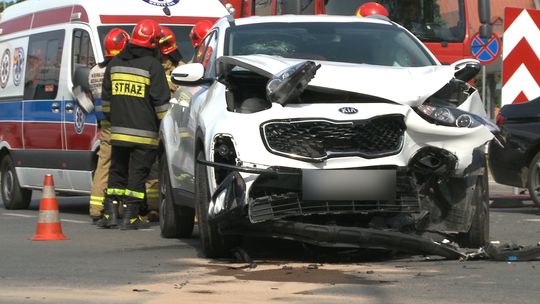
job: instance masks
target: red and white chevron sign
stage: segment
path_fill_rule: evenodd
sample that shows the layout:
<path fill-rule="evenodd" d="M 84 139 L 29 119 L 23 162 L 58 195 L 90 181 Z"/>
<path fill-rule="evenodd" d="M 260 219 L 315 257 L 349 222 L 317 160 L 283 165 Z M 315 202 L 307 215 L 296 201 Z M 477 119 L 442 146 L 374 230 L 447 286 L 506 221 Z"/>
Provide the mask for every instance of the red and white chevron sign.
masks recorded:
<path fill-rule="evenodd" d="M 534 10 L 518 8 L 505 8 L 504 19 L 503 51 L 502 88 L 502 105 L 527 101 L 540 96 L 540 10 Z"/>

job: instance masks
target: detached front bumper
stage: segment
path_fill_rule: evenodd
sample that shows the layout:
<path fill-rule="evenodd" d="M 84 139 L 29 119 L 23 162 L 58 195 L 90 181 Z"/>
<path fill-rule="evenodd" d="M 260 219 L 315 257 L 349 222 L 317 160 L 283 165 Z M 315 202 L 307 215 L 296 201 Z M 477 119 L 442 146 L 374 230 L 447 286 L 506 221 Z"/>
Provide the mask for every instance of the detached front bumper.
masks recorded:
<path fill-rule="evenodd" d="M 451 259 L 463 258 L 463 254 L 452 247 L 420 236 L 419 234 L 402 232 L 414 232 L 409 229 L 421 224 L 426 214 L 419 209 L 417 198 L 411 194 L 409 207 L 392 202 L 393 205 L 376 202 L 371 206 L 365 202 L 351 202 L 347 205 L 342 202 L 306 202 L 297 197 L 286 197 L 286 195 L 272 195 L 249 200 L 244 177 L 238 172 L 245 172 L 262 176 L 284 176 L 297 179 L 303 172 L 290 168 L 275 168 L 259 169 L 221 164 L 200 160 L 199 162 L 205 165 L 223 169 L 233 169 L 215 190 L 209 210 L 209 220 L 217 224 L 221 234 L 252 235 L 256 236 L 287 239 L 327 247 L 378 248 L 415 253 L 439 255 Z M 341 221 L 320 223 L 304 221 L 307 216 L 324 217 L 328 215 L 349 215 L 354 214 L 361 217 L 373 211 L 383 213 L 395 213 L 389 220 L 394 229 L 380 229 L 371 225 L 362 227 L 345 225 Z"/>

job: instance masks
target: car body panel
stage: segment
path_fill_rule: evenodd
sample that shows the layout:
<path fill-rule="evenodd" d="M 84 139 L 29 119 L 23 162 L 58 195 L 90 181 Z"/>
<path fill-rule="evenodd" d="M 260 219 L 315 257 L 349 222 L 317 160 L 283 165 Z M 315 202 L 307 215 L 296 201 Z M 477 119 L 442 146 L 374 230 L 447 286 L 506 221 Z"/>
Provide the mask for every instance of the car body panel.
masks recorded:
<path fill-rule="evenodd" d="M 495 180 L 499 183 L 519 187 L 527 187 L 528 179 L 529 166 L 532 159 L 540 149 L 540 99 L 537 98 L 529 102 L 506 105 L 502 107 L 499 113 L 506 120 L 500 125 L 501 133 L 500 131 L 501 144 L 491 143 L 490 147 L 489 162 L 491 171 Z"/>
<path fill-rule="evenodd" d="M 314 79 L 309 82 L 310 86 L 341 90 L 374 96 L 402 104 L 413 106 L 421 104 L 453 78 L 454 70 L 452 66 L 433 66 L 409 68 L 396 67 L 376 66 L 365 64 L 352 64 L 337 62 L 317 61 L 322 64 Z M 301 59 L 280 58 L 266 55 L 248 55 L 246 56 L 224 56 L 219 58 L 218 62 L 239 66 L 260 73 L 264 76 L 270 77 L 298 62 L 305 61 Z M 395 90 L 388 90 L 387 83 L 395 84 Z"/>

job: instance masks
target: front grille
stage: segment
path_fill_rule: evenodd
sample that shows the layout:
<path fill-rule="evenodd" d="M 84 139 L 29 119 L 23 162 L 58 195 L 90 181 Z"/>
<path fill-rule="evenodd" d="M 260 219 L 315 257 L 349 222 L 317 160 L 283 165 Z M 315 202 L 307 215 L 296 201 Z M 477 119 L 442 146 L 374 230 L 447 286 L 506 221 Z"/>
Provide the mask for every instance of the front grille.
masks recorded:
<path fill-rule="evenodd" d="M 287 120 L 271 121 L 262 125 L 262 136 L 268 150 L 273 153 L 284 156 L 314 161 L 321 161 L 330 157 L 349 156 L 360 156 L 366 158 L 376 158 L 396 154 L 401 150 L 405 126 L 402 115 L 387 115 L 366 120 L 346 121 L 316 120 Z"/>
<path fill-rule="evenodd" d="M 290 217 L 329 214 L 356 214 L 391 213 L 420 213 L 419 195 L 411 178 L 406 175 L 398 174 L 397 179 L 396 197 L 394 201 L 306 201 L 302 200 L 300 192 L 291 192 L 261 196 L 253 199 L 249 205 L 249 218 L 252 223 L 256 223 Z"/>

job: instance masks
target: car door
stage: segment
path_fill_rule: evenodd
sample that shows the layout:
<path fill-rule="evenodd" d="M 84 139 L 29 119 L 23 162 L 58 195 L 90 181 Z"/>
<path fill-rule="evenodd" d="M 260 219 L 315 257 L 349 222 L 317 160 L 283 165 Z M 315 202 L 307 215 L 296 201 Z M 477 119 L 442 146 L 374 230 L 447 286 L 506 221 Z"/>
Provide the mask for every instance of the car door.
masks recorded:
<path fill-rule="evenodd" d="M 196 135 L 196 128 L 197 114 L 200 110 L 200 106 L 205 105 L 209 84 L 191 87 L 181 87 L 175 96 L 178 101 L 171 109 L 171 115 L 173 115 L 175 133 L 174 138 L 175 144 L 172 153 L 171 159 L 176 160 L 170 164 L 175 179 L 172 183 L 175 188 L 180 188 L 190 192 L 194 192 L 194 168 L 195 160 L 194 156 Z M 214 76 L 215 72 L 214 64 L 218 45 L 218 32 L 216 30 L 208 34 L 203 44 L 195 51 L 194 62 L 202 63 L 205 68 L 205 78 L 210 78 Z"/>
<path fill-rule="evenodd" d="M 71 38 L 68 44 L 71 51 L 66 58 L 70 62 L 69 75 L 72 77 L 65 77 L 66 94 L 62 95 L 64 113 L 63 118 L 64 143 L 65 151 L 63 152 L 65 161 L 69 170 L 70 180 L 72 188 L 76 190 L 90 190 L 91 184 L 90 171 L 94 170 L 94 154 L 93 147 L 97 145 L 98 135 L 97 121 L 95 112 L 86 113 L 77 103 L 74 99 L 71 90 L 73 85 L 71 80 L 77 68 L 84 67 L 91 67 L 96 64 L 96 59 L 92 42 L 90 31 L 85 28 L 75 26 L 71 32 Z"/>

